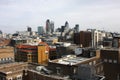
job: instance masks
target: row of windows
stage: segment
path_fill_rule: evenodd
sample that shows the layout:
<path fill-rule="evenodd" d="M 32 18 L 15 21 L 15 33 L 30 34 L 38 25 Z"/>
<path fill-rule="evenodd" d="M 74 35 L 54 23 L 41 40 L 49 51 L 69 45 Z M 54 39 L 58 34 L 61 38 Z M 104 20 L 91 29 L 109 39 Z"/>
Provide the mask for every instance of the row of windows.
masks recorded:
<path fill-rule="evenodd" d="M 107 59 L 102 60 L 106 63 L 117 63 L 118 61 L 117 60 Z"/>
<path fill-rule="evenodd" d="M 0 58 L 0 61 L 5 61 L 14 60 L 14 58 L 10 57 L 6 58 Z"/>
<path fill-rule="evenodd" d="M 16 77 L 16 80 L 22 80 L 22 76 L 20 75 Z M 10 78 L 7 79 L 9 80 L 14 80 L 12 77 Z"/>
<path fill-rule="evenodd" d="M 89 65 L 95 65 L 96 63 L 96 61 L 91 61 L 93 62 L 89 62 Z"/>

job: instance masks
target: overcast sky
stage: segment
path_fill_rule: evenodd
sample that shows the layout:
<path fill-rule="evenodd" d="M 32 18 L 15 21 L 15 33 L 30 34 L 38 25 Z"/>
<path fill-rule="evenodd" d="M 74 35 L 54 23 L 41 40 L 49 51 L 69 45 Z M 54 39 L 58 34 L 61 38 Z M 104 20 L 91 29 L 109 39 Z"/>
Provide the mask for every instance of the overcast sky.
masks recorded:
<path fill-rule="evenodd" d="M 0 0 L 0 30 L 7 33 L 13 33 L 17 31 L 25 31 L 27 27 L 25 26 L 29 26 L 32 27 L 33 31 L 37 31 L 37 26 L 45 26 L 45 23 L 47 19 L 54 21 L 55 25 L 56 28 L 61 26 L 65 24 L 65 21 L 68 21 L 69 25 L 71 28 L 75 26 L 75 24 L 79 24 L 80 28 L 80 30 L 85 30 L 88 28 L 94 28 L 102 30 L 110 31 L 115 32 L 115 31 L 120 32 L 120 0 Z"/>

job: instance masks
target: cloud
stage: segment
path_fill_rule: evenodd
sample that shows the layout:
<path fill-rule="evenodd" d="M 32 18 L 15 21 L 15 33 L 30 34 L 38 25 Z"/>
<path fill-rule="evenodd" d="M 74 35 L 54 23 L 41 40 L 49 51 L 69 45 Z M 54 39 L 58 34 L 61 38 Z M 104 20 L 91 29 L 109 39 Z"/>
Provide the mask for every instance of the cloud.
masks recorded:
<path fill-rule="evenodd" d="M 120 1 L 118 0 L 112 1 L 114 0 L 33 0 L 0 0 L 0 25 L 3 26 L 10 26 L 14 28 L 15 29 L 9 30 L 12 32 L 13 30 L 13 32 L 21 28 L 24 29 L 24 26 L 26 29 L 26 26 L 31 26 L 35 31 L 37 28 L 37 26 L 41 25 L 45 26 L 45 22 L 48 18 L 54 21 L 56 27 L 59 27 L 64 24 L 66 20 L 69 21 L 70 26 L 73 27 L 74 27 L 75 24 L 80 24 L 81 28 L 81 30 L 84 29 L 89 28 L 89 26 L 92 28 L 96 28 L 100 29 L 104 27 L 106 27 L 106 29 L 110 28 L 110 26 L 113 31 L 117 31 L 119 29 L 120 23 L 119 24 L 120 18 L 120 4 L 119 6 Z M 0 28 L 2 28 L 5 32 L 6 28 L 2 27 L 0 27 Z M 117 29 L 114 29 L 113 25 L 117 27 Z M 96 27 L 97 26 L 99 27 Z"/>

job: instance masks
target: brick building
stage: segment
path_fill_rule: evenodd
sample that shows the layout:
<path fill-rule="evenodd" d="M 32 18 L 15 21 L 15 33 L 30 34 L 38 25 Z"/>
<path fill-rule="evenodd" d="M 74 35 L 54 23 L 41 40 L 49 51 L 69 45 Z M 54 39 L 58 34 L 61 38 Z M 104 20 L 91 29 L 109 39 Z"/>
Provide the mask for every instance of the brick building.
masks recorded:
<path fill-rule="evenodd" d="M 103 68 L 104 74 L 106 78 L 106 80 L 120 80 L 120 53 L 119 49 L 112 48 L 114 49 L 102 49 L 101 51 L 101 55 L 100 53 L 101 57 L 101 58 L 104 63 L 103 64 Z"/>
<path fill-rule="evenodd" d="M 0 80 L 22 80 L 23 76 L 23 70 L 27 69 L 27 64 L 25 63 L 21 63 L 23 62 L 18 63 L 14 62 L 16 63 L 11 63 L 0 65 Z"/>
<path fill-rule="evenodd" d="M 101 54 L 97 53 L 96 57 L 89 58 L 81 57 L 77 57 L 73 55 L 71 56 L 64 57 L 59 59 L 53 60 L 52 61 L 48 63 L 49 69 L 53 71 L 55 73 L 61 75 L 65 75 L 63 76 L 67 75 L 71 77 L 70 78 L 74 79 L 76 75 L 79 76 L 77 75 L 78 73 L 77 72 L 79 68 L 80 65 L 85 65 L 83 64 L 88 65 L 94 67 L 95 74 L 100 75 L 98 74 L 103 74 L 103 67 L 102 63 L 100 59 L 100 55 Z"/>
<path fill-rule="evenodd" d="M 0 48 L 0 64 L 8 63 L 13 62 L 14 62 L 14 48 L 12 47 L 7 46 L 3 48 Z"/>
<path fill-rule="evenodd" d="M 74 39 L 73 37 L 74 44 L 75 44 L 79 45 L 80 43 L 80 33 L 74 33 Z"/>
<path fill-rule="evenodd" d="M 21 44 L 16 46 L 15 60 L 18 62 L 22 61 L 25 62 L 33 63 L 46 64 L 48 61 L 49 51 L 49 47 L 46 43 L 42 42 L 41 43 L 36 45 L 37 44 Z"/>
<path fill-rule="evenodd" d="M 80 33 L 74 33 L 74 43 L 80 45 L 82 47 L 89 47 L 93 44 L 91 43 L 92 41 L 91 32 L 87 31 L 80 31 Z"/>
<path fill-rule="evenodd" d="M 92 41 L 91 32 L 87 31 L 80 31 L 80 45 L 82 45 L 82 47 L 90 47 L 92 43 L 90 42 Z"/>
<path fill-rule="evenodd" d="M 24 71 L 24 75 L 23 80 L 68 80 L 66 79 L 65 79 L 62 77 L 55 75 L 49 75 L 43 74 L 38 71 L 34 70 L 26 70 L 28 71 Z"/>
<path fill-rule="evenodd" d="M 120 37 L 119 36 L 115 36 L 113 39 L 113 47 L 116 48 L 120 48 Z"/>

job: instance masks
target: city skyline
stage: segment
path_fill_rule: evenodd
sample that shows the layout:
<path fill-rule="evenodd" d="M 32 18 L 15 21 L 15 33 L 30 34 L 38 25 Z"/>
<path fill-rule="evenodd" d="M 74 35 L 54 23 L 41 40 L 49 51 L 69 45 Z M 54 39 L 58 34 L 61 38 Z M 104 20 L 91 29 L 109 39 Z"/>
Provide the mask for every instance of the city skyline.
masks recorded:
<path fill-rule="evenodd" d="M 33 31 L 37 31 L 37 27 L 40 26 L 44 26 L 44 28 L 46 24 L 45 23 L 47 19 L 53 20 L 55 24 L 55 28 L 61 27 L 67 20 L 69 24 L 69 25 L 71 28 L 75 27 L 75 24 L 79 24 L 80 28 L 80 30 L 83 30 L 89 28 L 94 28 L 109 31 L 115 32 L 119 32 L 120 27 L 119 19 L 120 21 L 120 1 L 118 0 L 113 1 L 113 0 L 73 0 L 34 0 L 19 0 L 21 1 L 15 0 L 0 0 L 0 30 L 1 30 L 6 33 L 13 33 L 16 31 L 26 30 L 26 26 L 30 26 L 33 30 Z"/>

